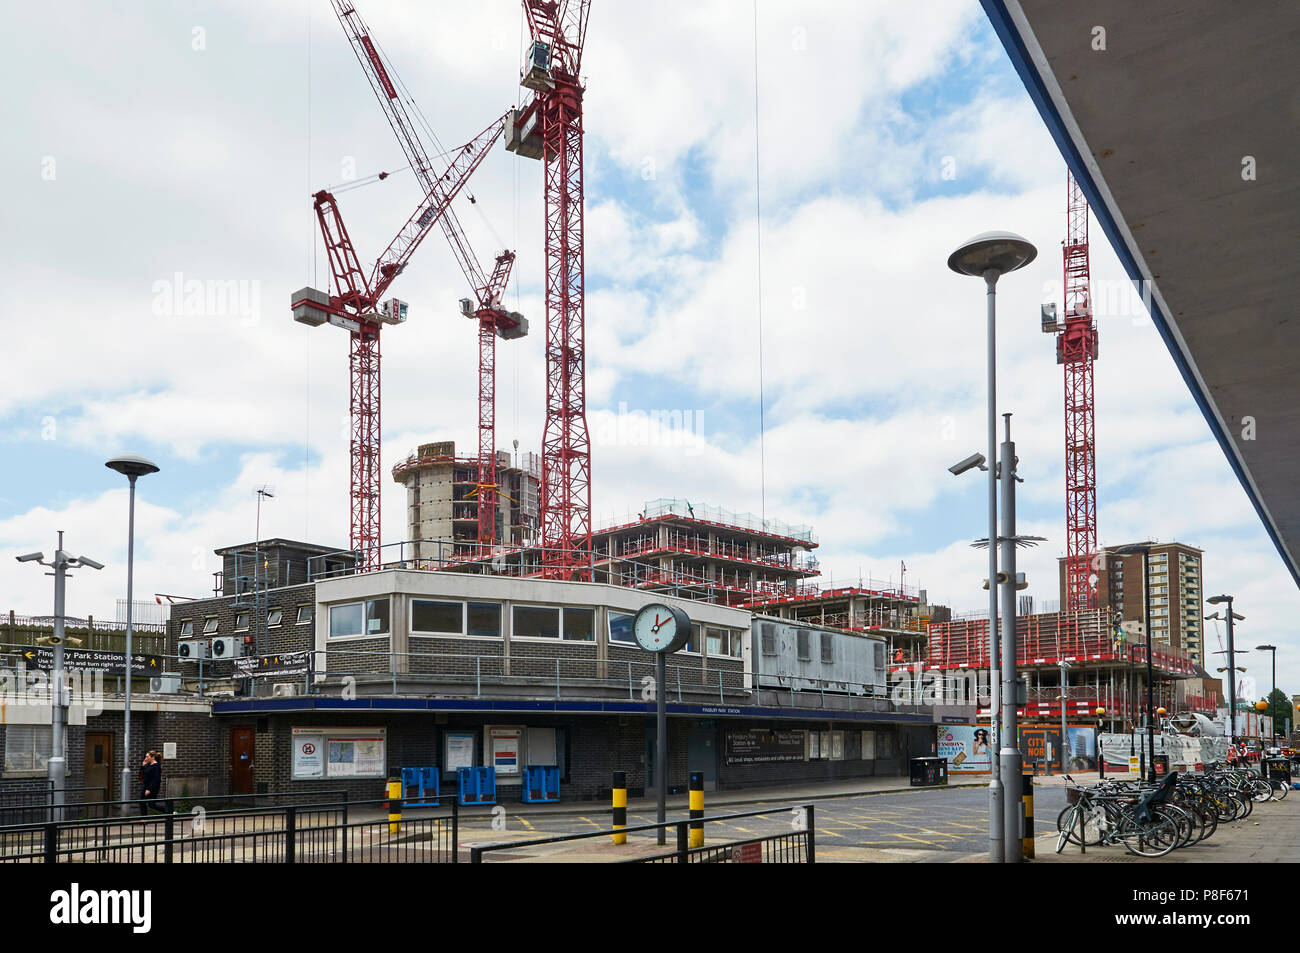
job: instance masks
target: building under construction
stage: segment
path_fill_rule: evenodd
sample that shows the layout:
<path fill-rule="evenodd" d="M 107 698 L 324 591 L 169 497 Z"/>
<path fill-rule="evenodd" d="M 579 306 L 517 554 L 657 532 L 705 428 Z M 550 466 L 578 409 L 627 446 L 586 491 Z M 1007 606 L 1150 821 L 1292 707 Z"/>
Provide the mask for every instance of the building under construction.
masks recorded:
<path fill-rule="evenodd" d="M 393 479 L 407 488 L 409 556 L 415 560 L 455 561 L 473 558 L 479 551 L 478 498 L 480 487 L 477 457 L 457 457 L 454 441 L 425 443 L 393 469 Z M 540 456 L 530 453 L 519 455 L 516 461 L 508 451 L 496 451 L 496 525 L 494 538 L 508 548 L 525 547 L 534 541 L 538 533 Z"/>

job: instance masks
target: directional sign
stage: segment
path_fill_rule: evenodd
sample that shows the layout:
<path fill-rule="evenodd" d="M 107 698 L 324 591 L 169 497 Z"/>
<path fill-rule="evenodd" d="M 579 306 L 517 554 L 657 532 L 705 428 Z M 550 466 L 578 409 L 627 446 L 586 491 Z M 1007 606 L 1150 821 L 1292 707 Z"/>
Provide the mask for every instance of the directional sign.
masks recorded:
<path fill-rule="evenodd" d="M 64 649 L 64 667 L 66 671 L 98 671 L 110 676 L 124 674 L 124 653 L 75 649 Z M 54 668 L 55 650 L 47 646 L 21 647 L 11 653 L 16 662 L 28 668 L 49 671 Z M 132 674 L 139 676 L 153 675 L 163 672 L 163 660 L 161 656 L 134 653 L 132 657 Z"/>
<path fill-rule="evenodd" d="M 295 652 L 256 656 L 237 657 L 233 661 L 235 677 L 259 678 L 264 677 L 308 674 L 310 670 L 310 651 Z"/>

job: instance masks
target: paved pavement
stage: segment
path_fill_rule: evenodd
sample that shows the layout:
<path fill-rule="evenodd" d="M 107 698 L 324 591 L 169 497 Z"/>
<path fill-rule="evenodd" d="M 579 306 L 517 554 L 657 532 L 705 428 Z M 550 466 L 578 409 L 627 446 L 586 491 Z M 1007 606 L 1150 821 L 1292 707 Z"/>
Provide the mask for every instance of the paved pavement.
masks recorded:
<path fill-rule="evenodd" d="M 705 846 L 791 832 L 799 816 L 793 809 L 800 804 L 813 803 L 818 862 L 972 862 L 986 859 L 988 847 L 987 808 L 987 776 L 951 778 L 948 788 L 912 788 L 904 778 L 876 778 L 824 784 L 706 793 L 705 814 L 769 811 L 770 815 L 709 823 L 705 829 Z M 461 847 L 525 840 L 553 835 L 608 830 L 610 823 L 608 808 L 593 804 L 585 809 L 562 805 L 509 805 L 497 819 L 495 829 L 487 818 L 462 818 L 460 837 Z M 654 833 L 629 835 L 627 846 L 614 847 L 607 836 L 486 854 L 494 860 L 526 860 L 606 862 L 660 851 Z M 1038 796 L 1053 823 L 1066 799 L 1062 779 L 1039 778 Z M 654 802 L 648 798 L 629 802 L 628 826 L 655 823 Z M 669 800 L 668 819 L 687 818 L 685 799 Z M 1095 779 L 1094 775 L 1079 775 L 1075 778 L 1083 783 Z"/>

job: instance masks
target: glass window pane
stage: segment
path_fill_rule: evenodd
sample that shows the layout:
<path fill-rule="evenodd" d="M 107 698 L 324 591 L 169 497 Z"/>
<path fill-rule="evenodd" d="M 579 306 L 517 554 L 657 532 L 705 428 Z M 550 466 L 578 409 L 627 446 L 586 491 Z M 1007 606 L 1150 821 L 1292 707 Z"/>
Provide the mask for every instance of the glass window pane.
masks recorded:
<path fill-rule="evenodd" d="M 180 635 L 185 636 L 189 636 L 193 634 L 193 620 L 185 620 L 181 626 Z"/>
<path fill-rule="evenodd" d="M 723 643 L 723 638 L 725 634 L 720 630 L 709 628 L 706 631 L 707 653 L 711 655 L 720 655 L 724 654 Z"/>
<path fill-rule="evenodd" d="M 512 638 L 559 638 L 559 608 L 516 606 L 513 609 L 513 621 Z"/>
<path fill-rule="evenodd" d="M 743 641 L 744 633 L 740 631 L 732 631 L 730 639 L 730 649 L 729 653 L 731 657 L 740 658 L 743 656 Z"/>
<path fill-rule="evenodd" d="M 237 613 L 235 619 L 235 631 L 241 631 L 249 629 L 249 613 Z"/>
<path fill-rule="evenodd" d="M 278 608 L 268 610 L 267 619 L 267 623 L 268 627 L 280 626 L 282 622 L 283 610 Z"/>
<path fill-rule="evenodd" d="M 499 638 L 501 634 L 501 605 L 496 603 L 468 602 L 468 625 L 467 634 L 473 636 L 483 636 Z"/>
<path fill-rule="evenodd" d="M 463 603 L 415 599 L 412 603 L 412 631 L 426 633 L 461 634 L 463 626 Z"/>
<path fill-rule="evenodd" d="M 329 636 L 334 637 L 358 635 L 362 634 L 362 622 L 363 608 L 361 603 L 330 606 L 330 617 Z"/>
<path fill-rule="evenodd" d="M 632 614 L 620 613 L 610 611 L 609 616 L 609 638 L 610 642 L 629 644 L 635 644 L 632 625 L 634 617 Z"/>
<path fill-rule="evenodd" d="M 312 621 L 313 611 L 313 606 L 299 606 L 297 613 L 296 624 L 304 624 Z"/>
<path fill-rule="evenodd" d="M 204 634 L 211 634 L 218 631 L 218 619 L 214 617 L 205 619 L 204 630 Z"/>
<path fill-rule="evenodd" d="M 389 630 L 389 599 L 370 600 L 366 604 L 366 634 L 386 634 Z"/>
<path fill-rule="evenodd" d="M 566 607 L 563 614 L 564 630 L 564 636 L 565 640 L 584 641 L 594 641 L 594 622 L 595 610 L 591 609 Z"/>

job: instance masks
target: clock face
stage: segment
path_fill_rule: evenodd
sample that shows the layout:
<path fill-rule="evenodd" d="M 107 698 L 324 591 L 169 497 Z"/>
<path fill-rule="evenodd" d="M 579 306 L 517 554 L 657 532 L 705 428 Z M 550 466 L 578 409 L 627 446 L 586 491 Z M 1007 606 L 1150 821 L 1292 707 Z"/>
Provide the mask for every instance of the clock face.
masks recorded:
<path fill-rule="evenodd" d="M 633 627 L 635 640 L 643 649 L 653 652 L 674 651 L 682 646 L 689 637 L 690 623 L 684 612 L 661 604 L 652 604 L 642 608 L 635 617 Z"/>

